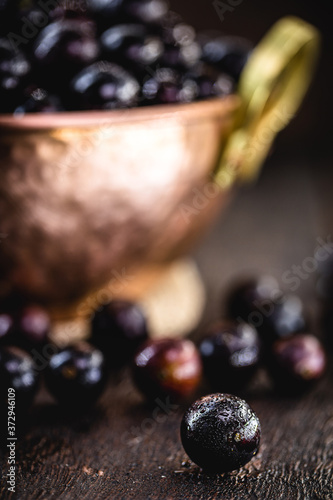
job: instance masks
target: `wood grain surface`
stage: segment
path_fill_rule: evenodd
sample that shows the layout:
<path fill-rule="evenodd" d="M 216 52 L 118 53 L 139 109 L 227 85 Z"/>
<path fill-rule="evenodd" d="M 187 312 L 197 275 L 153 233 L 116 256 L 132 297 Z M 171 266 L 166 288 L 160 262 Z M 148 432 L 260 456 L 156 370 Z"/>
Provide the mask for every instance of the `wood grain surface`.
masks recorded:
<path fill-rule="evenodd" d="M 36 403 L 26 421 L 26 434 L 18 439 L 16 447 L 16 495 L 7 492 L 6 477 L 8 470 L 7 455 L 1 451 L 2 474 L 0 492 L 0 499 L 17 498 L 21 500 L 122 499 L 221 499 L 324 500 L 333 498 L 333 375 L 331 368 L 324 379 L 306 395 L 298 398 L 285 398 L 274 394 L 264 372 L 260 372 L 255 382 L 244 396 L 258 414 L 262 425 L 262 439 L 259 454 L 248 464 L 238 471 L 221 475 L 206 474 L 188 460 L 180 442 L 179 427 L 185 405 L 179 407 L 162 400 L 149 408 L 133 385 L 127 370 L 111 377 L 107 390 L 94 410 L 85 415 L 69 415 L 66 409 L 59 409 L 44 389 L 39 393 Z M 325 238 L 331 235 L 333 207 L 329 186 L 333 184 L 333 175 L 327 170 L 312 169 L 312 163 L 294 162 L 273 158 L 267 162 L 263 173 L 256 184 L 241 191 L 223 219 L 219 220 L 196 251 L 194 257 L 201 271 L 207 292 L 207 305 L 201 323 L 192 335 L 195 340 L 199 339 L 205 324 L 223 313 L 223 297 L 231 281 L 247 273 L 269 273 L 275 276 L 284 290 L 289 291 L 281 277 L 294 264 L 301 265 L 305 258 L 313 255 L 319 237 Z M 315 292 L 315 273 L 301 282 L 297 292 L 303 299 L 310 316 L 313 330 L 318 333 L 319 304 Z M 210 389 L 202 386 L 200 393 L 207 393 Z"/>

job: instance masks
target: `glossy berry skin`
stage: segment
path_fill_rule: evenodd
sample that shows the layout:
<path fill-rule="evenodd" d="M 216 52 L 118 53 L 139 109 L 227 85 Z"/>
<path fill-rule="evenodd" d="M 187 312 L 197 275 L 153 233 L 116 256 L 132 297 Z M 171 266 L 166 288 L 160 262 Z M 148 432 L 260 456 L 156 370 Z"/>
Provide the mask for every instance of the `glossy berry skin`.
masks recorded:
<path fill-rule="evenodd" d="M 252 51 L 252 44 L 244 38 L 231 36 L 221 36 L 214 39 L 209 39 L 202 42 L 202 59 L 203 61 L 212 65 L 221 71 L 228 74 L 238 81 L 241 73 Z"/>
<path fill-rule="evenodd" d="M 272 347 L 271 358 L 268 364 L 268 368 L 274 380 L 276 388 L 283 394 L 302 392 L 312 386 L 312 384 L 322 378 L 326 368 L 326 357 L 325 352 L 321 343 L 314 335 L 305 333 L 298 334 L 290 338 L 282 339 L 275 342 Z"/>
<path fill-rule="evenodd" d="M 221 321 L 217 321 L 209 327 L 205 337 L 201 342 L 199 348 L 203 364 L 205 376 L 213 389 L 223 391 L 234 392 L 244 387 L 254 374 L 258 365 L 260 358 L 260 343 L 257 331 L 252 327 L 245 323 L 241 323 Z"/>
<path fill-rule="evenodd" d="M 100 39 L 103 51 L 103 56 L 110 61 L 115 62 L 136 73 L 140 70 L 146 74 L 147 70 L 147 66 L 154 64 L 161 55 L 163 50 L 163 44 L 159 38 L 148 33 L 145 26 L 137 24 L 124 24 L 113 26 L 103 33 Z"/>
<path fill-rule="evenodd" d="M 160 339 L 156 340 L 150 340 L 143 344 L 135 355 L 132 369 L 133 379 L 139 389 L 146 396 L 148 400 L 153 400 L 157 397 L 169 396 L 173 399 L 179 400 L 188 398 L 196 389 L 200 383 L 202 372 L 202 365 L 199 353 L 192 341 L 185 339 Z"/>
<path fill-rule="evenodd" d="M 59 403 L 68 405 L 72 408 L 80 408 L 92 405 L 100 396 L 106 384 L 106 371 L 104 357 L 100 351 L 86 342 L 81 342 L 65 348 L 51 356 L 48 367 L 45 372 L 45 379 L 46 385 L 51 394 L 57 399 Z"/>
<path fill-rule="evenodd" d="M 181 101 L 180 95 L 181 87 L 180 76 L 178 72 L 169 68 L 158 68 L 151 78 L 147 79 L 144 83 L 142 89 L 142 98 L 141 105 L 167 104 L 176 103 Z"/>
<path fill-rule="evenodd" d="M 176 69 L 183 71 L 187 68 L 196 66 L 199 61 L 201 54 L 200 46 L 198 44 L 195 39 L 196 35 L 195 30 L 190 26 L 181 22 L 180 22 L 165 28 L 162 31 L 162 37 L 165 47 L 162 55 L 160 59 L 160 65 Z"/>
<path fill-rule="evenodd" d="M 238 38 L 216 36 L 212 39 L 199 42 L 194 28 L 183 22 L 182 17 L 168 9 L 168 3 L 163 0 L 88 0 L 84 1 L 28 0 L 0 0 L 0 113 L 12 113 L 19 117 L 28 113 L 52 113 L 62 111 L 93 110 L 111 110 L 158 104 L 188 103 L 202 99 L 227 95 L 235 91 L 235 73 L 239 73 L 240 62 L 246 51 L 246 43 Z M 211 57 L 210 43 L 216 46 Z"/>
<path fill-rule="evenodd" d="M 35 43 L 33 52 L 36 66 L 38 69 L 38 77 L 41 82 L 46 85 L 48 89 L 61 90 L 80 69 L 90 64 L 97 59 L 99 51 L 98 45 L 95 36 L 94 25 L 90 22 L 70 19 L 66 19 L 53 22 L 45 27 L 38 36 Z"/>
<path fill-rule="evenodd" d="M 233 79 L 227 75 L 223 74 L 218 74 L 208 71 L 204 71 L 208 68 L 204 68 L 197 72 L 193 72 L 188 74 L 185 78 L 190 81 L 194 82 L 197 88 L 196 99 L 205 99 L 217 96 L 223 97 L 229 95 L 233 93 L 235 89 L 235 83 Z"/>
<path fill-rule="evenodd" d="M 140 345 L 148 339 L 148 330 L 146 317 L 143 310 L 139 305 L 129 301 L 117 299 L 103 306 L 100 310 L 96 311 L 92 319 L 91 342 L 103 352 L 108 362 L 109 368 L 118 367 L 130 360 Z"/>
<path fill-rule="evenodd" d="M 105 61 L 99 61 L 82 70 L 71 82 L 71 96 L 74 109 L 80 109 L 84 110 L 93 109 L 108 109 L 132 107 L 137 103 L 139 90 L 139 84 L 136 79 L 123 68 L 115 64 Z"/>
<path fill-rule="evenodd" d="M 2 404 L 6 401 L 8 388 L 13 388 L 15 391 L 15 400 L 17 408 L 21 410 L 28 408 L 31 405 L 39 384 L 39 374 L 31 357 L 28 353 L 15 346 L 5 346 L 0 348 L 0 378 L 1 382 L 0 387 L 0 400 Z"/>
<path fill-rule="evenodd" d="M 241 319 L 255 327 L 258 331 L 264 344 L 268 344 L 279 338 L 290 336 L 297 332 L 303 331 L 306 327 L 306 321 L 301 300 L 295 295 L 289 294 L 285 295 L 279 290 L 277 282 L 274 278 L 267 276 L 260 277 L 262 278 L 248 280 L 235 287 L 229 294 L 226 300 L 226 315 L 239 321 Z"/>
<path fill-rule="evenodd" d="M 186 69 L 190 67 L 191 63 L 187 60 L 186 53 L 183 49 L 177 46 L 173 45 L 166 45 L 159 62 L 159 66 L 172 68 L 182 72 L 186 71 Z M 198 59 L 195 61 L 196 63 Z"/>
<path fill-rule="evenodd" d="M 255 413 L 245 401 L 233 395 L 218 393 L 214 393 L 203 397 L 194 402 L 184 414 L 181 424 L 181 438 L 183 446 L 190 459 L 203 469 L 209 472 L 221 473 L 238 469 L 247 463 L 258 451 L 261 433 L 260 421 Z"/>

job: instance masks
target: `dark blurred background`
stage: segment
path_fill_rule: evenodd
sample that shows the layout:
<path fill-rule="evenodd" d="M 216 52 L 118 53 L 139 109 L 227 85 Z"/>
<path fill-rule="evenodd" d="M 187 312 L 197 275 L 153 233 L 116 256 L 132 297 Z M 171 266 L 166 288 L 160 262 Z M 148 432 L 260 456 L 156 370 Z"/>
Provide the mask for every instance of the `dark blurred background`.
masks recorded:
<path fill-rule="evenodd" d="M 213 29 L 229 35 L 238 35 L 243 36 L 256 43 L 262 38 L 272 24 L 282 17 L 288 15 L 295 15 L 309 22 L 318 28 L 322 36 L 322 48 L 320 61 L 314 80 L 300 111 L 290 126 L 279 135 L 276 144 L 280 156 L 286 155 L 292 155 L 316 158 L 331 157 L 332 129 L 331 125 L 333 108 L 332 104 L 333 80 L 332 59 L 333 39 L 332 4 L 326 0 L 281 0 L 277 1 L 257 0 L 248 0 L 230 1 L 229 6 L 234 5 L 233 10 L 224 14 L 224 21 L 220 19 L 212 0 L 170 0 L 171 8 L 182 14 L 183 18 L 199 30 Z M 228 4 L 228 0 L 223 3 Z"/>

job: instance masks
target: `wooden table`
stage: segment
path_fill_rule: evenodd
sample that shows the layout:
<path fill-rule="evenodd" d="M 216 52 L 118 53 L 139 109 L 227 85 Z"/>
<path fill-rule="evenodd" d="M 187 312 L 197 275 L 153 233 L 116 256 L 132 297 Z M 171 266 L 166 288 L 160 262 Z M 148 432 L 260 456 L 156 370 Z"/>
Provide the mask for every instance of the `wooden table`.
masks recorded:
<path fill-rule="evenodd" d="M 247 399 L 258 414 L 262 424 L 262 440 L 259 454 L 241 470 L 223 475 L 208 475 L 188 461 L 179 439 L 179 425 L 185 407 L 171 407 L 162 402 L 154 408 L 145 407 L 141 396 L 134 388 L 128 373 L 124 371 L 110 380 L 108 388 L 96 409 L 89 414 L 76 417 L 58 409 L 43 390 L 30 416 L 27 435 L 16 442 L 16 497 L 23 500 L 116 499 L 247 499 L 297 500 L 333 499 L 333 374 L 329 373 L 309 394 L 297 399 L 277 397 L 266 384 L 264 375 L 247 395 Z M 285 291 L 289 291 L 281 277 L 293 264 L 301 265 L 306 257 L 313 256 L 318 237 L 325 239 L 333 228 L 333 202 L 329 187 L 333 185 L 333 174 L 323 168 L 314 170 L 312 161 L 292 160 L 274 154 L 268 161 L 258 182 L 240 192 L 224 217 L 219 220 L 196 251 L 194 257 L 201 271 L 207 291 L 207 305 L 202 321 L 194 335 L 197 340 L 205 323 L 222 314 L 223 295 L 232 280 L 246 272 L 274 274 Z M 313 329 L 317 330 L 319 309 L 315 293 L 315 273 L 301 282 L 297 292 L 304 300 L 312 319 Z M 11 498 L 5 483 L 8 469 L 7 456 L 1 455 L 2 476 L 1 499 Z"/>

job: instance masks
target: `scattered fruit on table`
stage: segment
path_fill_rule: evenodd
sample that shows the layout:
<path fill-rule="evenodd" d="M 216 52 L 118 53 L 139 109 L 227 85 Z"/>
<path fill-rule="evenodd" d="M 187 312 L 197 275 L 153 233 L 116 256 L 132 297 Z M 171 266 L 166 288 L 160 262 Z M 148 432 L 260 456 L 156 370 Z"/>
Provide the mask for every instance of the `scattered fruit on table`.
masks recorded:
<path fill-rule="evenodd" d="M 259 419 L 247 402 L 239 397 L 255 377 L 258 367 L 266 370 L 277 395 L 298 397 L 313 387 L 326 373 L 328 358 L 320 338 L 307 330 L 303 304 L 298 296 L 282 293 L 275 278 L 264 276 L 242 281 L 228 290 L 225 298 L 226 314 L 203 329 L 196 345 L 191 339 L 151 339 L 146 316 L 139 304 L 126 300 L 114 300 L 100 307 L 90 318 L 91 334 L 89 341 L 82 341 L 61 349 L 49 343 L 50 318 L 41 306 L 27 303 L 25 299 L 9 297 L 0 301 L 0 402 L 3 409 L 8 399 L 8 388 L 15 388 L 16 406 L 20 415 L 32 404 L 41 376 L 49 393 L 66 408 L 82 412 L 98 401 L 106 386 L 109 371 L 127 366 L 131 371 L 133 383 L 150 403 L 161 397 L 172 403 L 182 404 L 203 390 L 203 377 L 213 393 L 196 400 L 186 411 L 181 422 L 181 442 L 191 460 L 206 472 L 221 473 L 238 469 L 258 453 L 261 430 Z M 332 344 L 333 318 L 332 298 L 330 294 L 330 267 L 326 266 L 320 278 L 326 292 L 321 298 L 325 313 L 321 318 L 324 333 Z M 39 369 L 32 355 L 41 344 L 53 349 L 45 369 Z M 18 347 L 24 345 L 26 352 Z"/>

